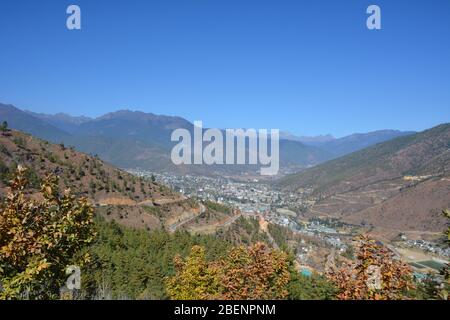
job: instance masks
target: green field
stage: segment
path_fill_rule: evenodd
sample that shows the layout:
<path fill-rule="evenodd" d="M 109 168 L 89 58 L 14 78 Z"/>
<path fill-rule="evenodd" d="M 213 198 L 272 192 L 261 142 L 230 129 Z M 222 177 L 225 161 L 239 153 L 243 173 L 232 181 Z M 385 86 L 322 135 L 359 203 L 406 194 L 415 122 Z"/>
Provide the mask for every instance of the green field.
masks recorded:
<path fill-rule="evenodd" d="M 426 260 L 428 261 L 421 261 L 417 263 L 417 264 L 430 268 L 434 269 L 438 271 L 442 270 L 443 269 L 445 265 L 436 261 L 430 260 Z"/>
<path fill-rule="evenodd" d="M 422 265 L 417 263 L 412 262 L 408 264 L 410 264 L 410 265 L 418 269 L 423 269 L 426 267 Z"/>

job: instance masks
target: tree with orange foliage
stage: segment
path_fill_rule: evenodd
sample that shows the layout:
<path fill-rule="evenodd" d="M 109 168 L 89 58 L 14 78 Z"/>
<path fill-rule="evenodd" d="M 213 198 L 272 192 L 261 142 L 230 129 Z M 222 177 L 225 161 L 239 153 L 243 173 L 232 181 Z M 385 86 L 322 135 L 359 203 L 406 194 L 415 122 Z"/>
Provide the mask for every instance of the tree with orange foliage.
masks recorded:
<path fill-rule="evenodd" d="M 93 224 L 93 209 L 86 199 L 77 199 L 67 189 L 62 197 L 58 191 L 57 177 L 51 175 L 46 178 L 41 187 L 43 200 L 38 201 L 25 198 L 26 178 L 26 169 L 19 166 L 14 179 L 11 183 L 11 190 L 4 203 L 0 205 L 0 299 L 50 299 L 59 297 L 59 290 L 67 277 L 65 273 L 68 265 L 75 264 L 80 265 L 87 257 L 81 257 L 79 261 L 73 261 L 74 257 L 80 249 L 91 243 L 94 237 Z"/>
<path fill-rule="evenodd" d="M 227 256 L 223 261 L 219 262 L 221 281 L 223 288 L 223 292 L 222 299 L 231 300 L 283 299 L 287 297 L 288 293 L 286 289 L 290 279 L 290 275 L 288 267 L 288 256 L 285 252 L 278 250 L 272 250 L 262 243 L 257 243 L 249 248 L 241 246 L 231 249 Z"/>
<path fill-rule="evenodd" d="M 191 255 L 184 261 L 178 257 L 175 261 L 177 273 L 166 281 L 168 295 L 173 299 L 212 299 L 235 300 L 278 299 L 285 299 L 288 294 L 286 288 L 290 278 L 288 255 L 282 251 L 270 249 L 262 242 L 249 247 L 242 246 L 231 249 L 225 257 L 216 261 L 206 262 L 203 248 L 196 246 L 192 248 Z"/>
<path fill-rule="evenodd" d="M 349 264 L 339 269 L 330 270 L 328 276 L 332 280 L 338 289 L 337 298 L 343 300 L 385 300 L 400 299 L 404 298 L 407 290 L 413 288 L 413 279 L 411 269 L 401 261 L 394 257 L 394 253 L 385 247 L 366 237 L 362 236 L 357 239 L 357 262 Z"/>

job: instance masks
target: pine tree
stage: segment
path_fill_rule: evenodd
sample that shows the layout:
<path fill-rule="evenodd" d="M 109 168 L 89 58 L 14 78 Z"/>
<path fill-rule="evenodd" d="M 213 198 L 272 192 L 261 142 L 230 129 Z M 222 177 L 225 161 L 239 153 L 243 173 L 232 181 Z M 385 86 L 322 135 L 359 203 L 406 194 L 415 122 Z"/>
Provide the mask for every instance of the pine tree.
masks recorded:
<path fill-rule="evenodd" d="M 3 121 L 0 127 L 0 131 L 4 132 L 8 131 L 8 123 L 7 121 Z"/>

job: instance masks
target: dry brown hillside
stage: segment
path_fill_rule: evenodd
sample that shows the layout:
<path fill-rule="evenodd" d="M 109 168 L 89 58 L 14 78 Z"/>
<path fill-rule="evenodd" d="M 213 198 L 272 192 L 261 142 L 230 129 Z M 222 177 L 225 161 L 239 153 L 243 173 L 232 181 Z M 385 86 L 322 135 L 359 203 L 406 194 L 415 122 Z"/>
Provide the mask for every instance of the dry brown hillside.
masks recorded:
<path fill-rule="evenodd" d="M 377 183 L 401 178 L 407 175 L 419 176 L 423 175 L 442 176 L 450 176 L 450 124 L 443 124 L 422 132 L 398 138 L 378 144 L 354 153 L 325 163 L 299 173 L 287 176 L 279 181 L 278 185 L 283 188 L 294 190 L 306 187 L 312 187 L 317 195 L 328 196 L 354 190 Z"/>
<path fill-rule="evenodd" d="M 443 209 L 450 207 L 450 124 L 444 124 L 422 132 L 388 141 L 310 169 L 298 174 L 289 176 L 279 182 L 282 187 L 293 189 L 307 186 L 313 188 L 316 202 L 303 214 L 307 217 L 333 217 L 349 223 L 363 226 L 383 235 L 395 237 L 400 232 L 429 237 L 439 237 L 447 224 L 441 213 Z"/>
<path fill-rule="evenodd" d="M 378 227 L 387 231 L 392 231 L 392 235 L 396 235 L 400 232 L 407 233 L 419 233 L 440 236 L 446 225 L 446 219 L 442 214 L 442 209 L 450 207 L 450 178 L 436 178 L 425 181 L 414 186 L 403 190 L 394 196 L 379 204 L 356 213 L 344 217 L 344 221 L 355 224 L 366 224 Z"/>
<path fill-rule="evenodd" d="M 8 182 L 17 165 L 20 164 L 28 168 L 29 194 L 33 197 L 40 197 L 39 187 L 41 178 L 50 173 L 56 174 L 59 178 L 60 190 L 69 188 L 77 195 L 87 197 L 96 207 L 97 212 L 109 220 L 113 219 L 124 225 L 131 227 L 152 229 L 164 227 L 170 231 L 174 231 L 186 221 L 190 221 L 196 217 L 205 213 L 201 204 L 186 198 L 163 185 L 158 184 L 147 179 L 134 176 L 104 162 L 97 157 L 81 153 L 69 147 L 50 143 L 19 131 L 9 130 L 0 133 L 0 197 L 4 196 L 8 189 Z"/>

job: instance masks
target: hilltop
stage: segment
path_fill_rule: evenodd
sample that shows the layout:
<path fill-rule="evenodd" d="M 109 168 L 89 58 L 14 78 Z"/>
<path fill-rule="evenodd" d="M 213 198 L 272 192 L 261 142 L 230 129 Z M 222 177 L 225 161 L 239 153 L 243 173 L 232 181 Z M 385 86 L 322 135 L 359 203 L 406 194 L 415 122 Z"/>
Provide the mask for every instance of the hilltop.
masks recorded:
<path fill-rule="evenodd" d="M 298 174 L 288 176 L 278 182 L 280 186 L 293 189 L 304 187 L 312 187 L 322 194 L 327 195 L 339 192 L 347 191 L 379 181 L 400 178 L 406 175 L 422 174 L 437 175 L 448 175 L 450 171 L 450 124 L 443 124 L 431 129 L 418 133 L 401 137 L 375 145 L 314 167 Z"/>

